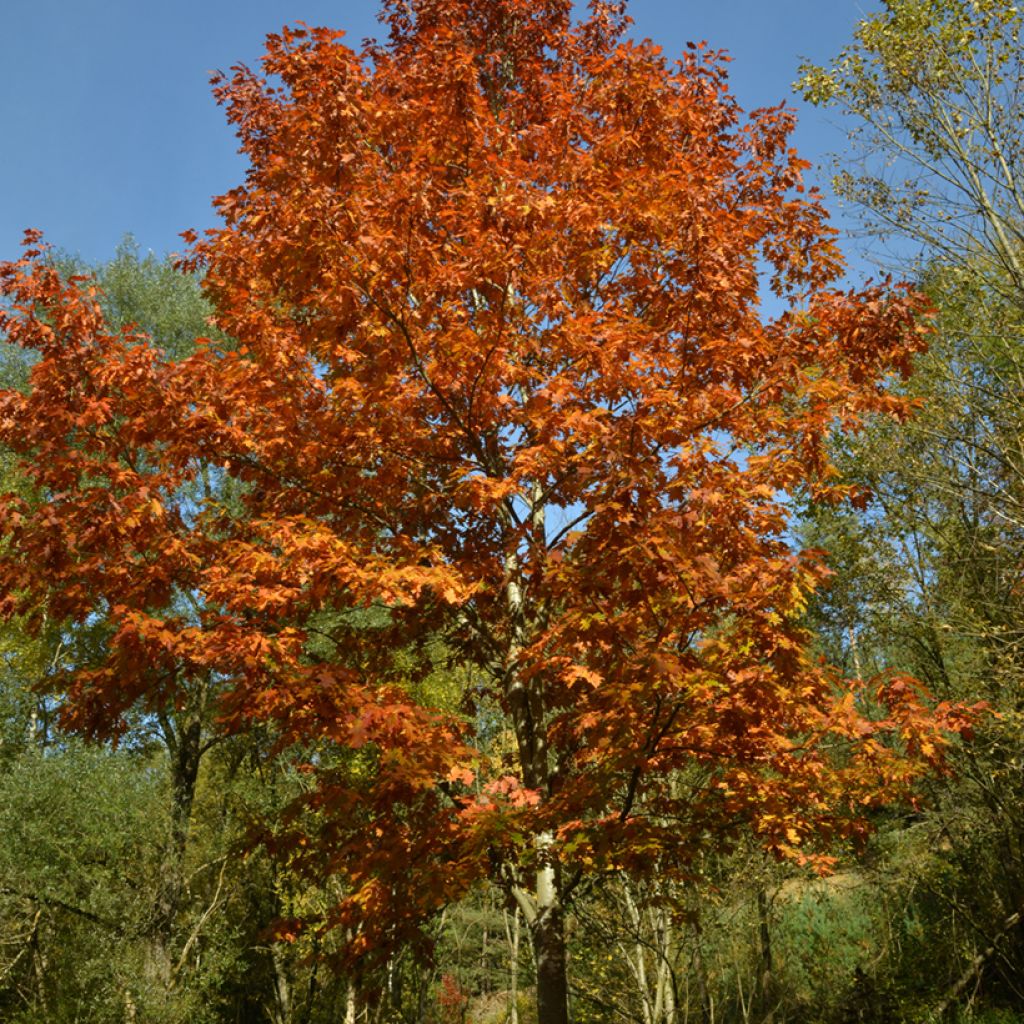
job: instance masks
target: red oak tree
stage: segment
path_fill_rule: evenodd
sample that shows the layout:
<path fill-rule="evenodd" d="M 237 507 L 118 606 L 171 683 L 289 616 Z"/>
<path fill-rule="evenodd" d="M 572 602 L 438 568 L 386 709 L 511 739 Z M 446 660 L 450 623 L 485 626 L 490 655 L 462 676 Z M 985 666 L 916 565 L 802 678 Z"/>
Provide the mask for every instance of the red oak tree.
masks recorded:
<path fill-rule="evenodd" d="M 192 675 L 217 680 L 225 729 L 271 720 L 285 744 L 319 745 L 309 797 L 275 841 L 312 870 L 342 876 L 345 895 L 328 923 L 345 928 L 352 956 L 395 948 L 434 910 L 490 876 L 521 904 L 533 932 L 540 1022 L 567 1020 L 563 907 L 582 877 L 608 868 L 686 875 L 697 853 L 749 829 L 774 853 L 814 862 L 817 841 L 858 831 L 864 806 L 900 793 L 937 758 L 960 712 L 928 706 L 910 681 L 842 681 L 810 657 L 800 612 L 825 572 L 817 554 L 792 552 L 787 532 L 791 496 L 843 499 L 824 444 L 831 431 L 906 409 L 884 386 L 923 345 L 920 298 L 897 288 L 836 291 L 842 265 L 818 198 L 801 187 L 803 164 L 786 142 L 793 116 L 780 106 L 743 117 L 726 90 L 722 56 L 697 47 L 671 65 L 650 42 L 630 42 L 621 6 L 595 1 L 585 22 L 572 24 L 570 0 L 384 0 L 389 41 L 353 52 L 334 31 L 297 27 L 270 37 L 261 75 L 242 67 L 215 84 L 250 164 L 245 184 L 215 201 L 224 226 L 190 242 L 230 350 L 205 341 L 193 358 L 170 363 L 143 337 L 109 334 L 83 282 L 62 283 L 36 249 L 3 268 L 0 330 L 38 355 L 29 392 L 0 395 L 0 441 L 22 458 L 35 498 L 4 497 L 0 570 L 8 612 L 41 608 L 70 622 L 107 622 L 103 655 L 59 679 L 68 725 L 109 736 L 130 706 L 168 707 Z M 462 703 L 424 700 L 416 672 L 437 671 L 437 658 L 416 657 L 431 642 L 446 652 Z M 195 505 L 181 496 L 201 472 L 241 482 L 238 501 Z M 766 316 L 760 289 L 770 287 L 784 313 Z"/>

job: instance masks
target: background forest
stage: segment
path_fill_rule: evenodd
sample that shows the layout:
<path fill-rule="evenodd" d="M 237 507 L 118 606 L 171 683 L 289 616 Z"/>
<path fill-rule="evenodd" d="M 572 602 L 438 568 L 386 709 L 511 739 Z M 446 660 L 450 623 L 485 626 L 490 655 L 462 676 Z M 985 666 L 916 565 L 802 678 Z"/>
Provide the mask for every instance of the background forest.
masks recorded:
<path fill-rule="evenodd" d="M 972 740 L 952 747 L 947 771 L 923 784 L 916 804 L 870 810 L 874 832 L 862 847 L 837 846 L 835 873 L 821 879 L 767 857 L 752 839 L 702 856 L 697 877 L 685 883 L 606 872 L 577 889 L 566 914 L 574 1022 L 762 1024 L 959 1020 L 995 1023 L 1024 1020 L 1024 191 L 1024 16 L 1005 0 L 887 0 L 884 11 L 858 24 L 849 47 L 828 66 L 800 68 L 798 88 L 810 102 L 835 109 L 849 129 L 849 150 L 837 156 L 832 184 L 880 265 L 924 290 L 934 308 L 936 331 L 908 381 L 892 383 L 920 404 L 909 422 L 878 419 L 858 434 L 833 436 L 834 457 L 865 498 L 854 507 L 806 504 L 799 517 L 799 546 L 828 550 L 832 577 L 804 614 L 822 657 L 855 678 L 903 671 L 921 680 L 937 700 L 990 705 Z M 333 905 L 335 878 L 316 884 L 258 842 L 267 824 L 309 784 L 266 723 L 230 736 L 216 729 L 216 687 L 196 681 L 172 708 L 133 707 L 118 743 L 90 743 L 57 727 L 60 698 L 46 687 L 68 665 L 86 664 L 110 640 L 102 623 L 69 629 L 43 612 L 0 625 L 0 1019 L 24 1024 L 121 1022 L 530 1024 L 536 969 L 522 908 L 484 883 L 426 925 L 431 955 L 412 945 L 359 979 L 337 965 L 338 935 L 281 926 Z M 95 274 L 108 323 L 138 326 L 176 359 L 189 356 L 211 313 L 198 279 L 138 250 L 129 239 L 109 263 L 91 267 L 57 256 L 62 274 Z M 473 675 L 450 669 L 441 638 L 435 647 L 409 653 L 409 674 L 430 706 L 458 707 Z M 29 364 L 23 352 L 4 345 L 0 373 L 4 387 L 25 387 Z M 227 483 L 210 473 L 190 500 L 236 501 Z M 26 489 L 12 458 L 0 449 L 0 490 Z M 381 628 L 372 609 L 344 626 L 357 638 Z"/>

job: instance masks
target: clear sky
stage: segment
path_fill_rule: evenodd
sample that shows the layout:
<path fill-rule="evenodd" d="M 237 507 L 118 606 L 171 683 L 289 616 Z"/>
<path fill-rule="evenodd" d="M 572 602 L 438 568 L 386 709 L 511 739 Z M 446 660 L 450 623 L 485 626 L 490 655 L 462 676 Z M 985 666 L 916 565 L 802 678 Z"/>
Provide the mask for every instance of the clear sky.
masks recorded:
<path fill-rule="evenodd" d="M 344 29 L 355 47 L 365 36 L 378 34 L 377 0 L 179 0 L 156 3 L 129 0 L 0 0 L 3 27 L 0 43 L 0 258 L 16 257 L 25 227 L 41 228 L 52 243 L 94 261 L 108 258 L 125 232 L 133 233 L 143 248 L 161 254 L 181 248 L 178 232 L 214 224 L 210 198 L 239 183 L 245 170 L 232 133 L 210 95 L 209 71 L 258 60 L 265 34 L 297 20 Z M 843 145 L 841 129 L 819 112 L 796 103 L 789 91 L 800 59 L 828 60 L 849 40 L 855 22 L 876 4 L 865 0 L 631 0 L 635 36 L 653 38 L 670 58 L 680 53 L 688 40 L 704 40 L 734 56 L 729 75 L 739 100 L 747 109 L 788 100 L 799 108 L 801 121 L 795 141 L 803 156 L 817 163 Z"/>

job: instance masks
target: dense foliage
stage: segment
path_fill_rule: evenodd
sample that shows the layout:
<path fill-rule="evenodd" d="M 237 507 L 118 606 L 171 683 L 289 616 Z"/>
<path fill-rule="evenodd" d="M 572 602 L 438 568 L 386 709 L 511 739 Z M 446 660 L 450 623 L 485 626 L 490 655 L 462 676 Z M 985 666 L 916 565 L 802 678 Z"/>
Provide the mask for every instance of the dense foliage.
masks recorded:
<path fill-rule="evenodd" d="M 806 94 L 861 118 L 871 145 L 837 182 L 888 240 L 903 231 L 925 254 L 907 268 L 936 311 L 927 355 L 924 298 L 907 289 L 835 290 L 842 262 L 786 136 L 792 116 L 777 107 L 741 118 L 716 56 L 695 48 L 673 67 L 650 44 L 629 42 L 621 9 L 600 3 L 576 26 L 567 3 L 443 1 L 384 5 L 389 41 L 356 54 L 329 30 L 291 29 L 270 38 L 262 77 L 244 68 L 217 85 L 251 164 L 245 185 L 217 201 L 225 226 L 193 241 L 187 275 L 126 245 L 109 265 L 86 269 L 37 245 L 3 268 L 2 525 L 3 624 L 0 646 L 0 1014 L 19 1021 L 542 1021 L 896 1021 L 977 1010 L 995 1020 L 1024 1006 L 1020 789 L 1021 312 L 1015 8 L 992 1 L 891 0 L 832 67 L 803 69 Z M 904 210 L 873 156 L 890 166 L 918 158 L 945 183 Z M 965 708 L 983 699 L 995 710 L 969 742 Z M 766 319 L 757 295 L 767 285 L 787 310 Z"/>

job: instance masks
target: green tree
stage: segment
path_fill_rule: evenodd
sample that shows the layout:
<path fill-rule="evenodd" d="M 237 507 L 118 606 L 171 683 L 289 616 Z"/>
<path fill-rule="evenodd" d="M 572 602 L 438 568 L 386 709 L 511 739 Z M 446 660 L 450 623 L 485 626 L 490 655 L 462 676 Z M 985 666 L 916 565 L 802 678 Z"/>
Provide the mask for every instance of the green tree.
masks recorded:
<path fill-rule="evenodd" d="M 853 121 L 849 134 L 850 149 L 842 157 L 833 184 L 839 196 L 851 203 L 866 229 L 880 239 L 911 241 L 913 252 L 983 277 L 990 288 L 1019 307 L 1024 290 L 1024 124 L 1021 114 L 1021 87 L 1024 80 L 1023 13 L 1011 0 L 886 0 L 881 11 L 862 20 L 854 31 L 854 42 L 828 65 L 802 65 L 797 87 L 810 103 L 839 110 Z"/>
<path fill-rule="evenodd" d="M 1021 11 L 1004 0 L 892 0 L 856 27 L 853 43 L 828 66 L 804 66 L 799 84 L 807 100 L 838 110 L 851 120 L 850 146 L 833 181 L 871 237 L 886 244 L 901 273 L 918 278 L 934 303 L 936 333 L 905 389 L 921 408 L 907 425 L 878 422 L 858 438 L 835 438 L 843 470 L 872 497 L 864 512 L 818 512 L 809 539 L 832 550 L 836 581 L 815 609 L 825 648 L 865 675 L 895 666 L 914 672 L 942 697 L 985 699 L 999 712 L 959 756 L 956 781 L 936 789 L 935 810 L 924 820 L 946 869 L 922 871 L 916 891 L 933 893 L 926 915 L 935 927 L 929 961 L 933 982 L 957 994 L 966 969 L 987 979 L 990 996 L 1024 1002 L 1018 980 L 1024 968 L 1024 939 L 1011 925 L 1024 905 L 1024 834 L 1021 725 L 1024 706 L 1024 424 L 1024 65 Z M 968 937 L 943 960 L 937 949 L 956 935 Z"/>
<path fill-rule="evenodd" d="M 130 1004 L 160 1020 L 189 1016 L 210 992 L 211 976 L 185 955 L 222 922 L 206 909 L 224 900 L 212 896 L 217 878 L 194 877 L 204 858 L 224 863 L 225 845 L 239 838 L 239 822 L 215 816 L 197 835 L 194 811 L 201 759 L 212 746 L 213 695 L 210 677 L 193 676 L 180 690 L 180 703 L 128 707 L 121 740 L 122 754 L 81 750 L 57 729 L 63 708 L 58 688 L 65 672 L 95 664 L 107 643 L 109 632 L 96 623 L 67 624 L 45 602 L 0 625 L 0 779 L 4 786 L 4 810 L 15 819 L 28 814 L 34 830 L 7 829 L 0 857 L 0 884 L 9 894 L 2 913 L 4 927 L 18 934 L 27 913 L 39 911 L 38 927 L 28 929 L 37 950 L 53 944 L 55 949 L 17 960 L 22 969 L 28 961 L 38 976 L 29 1001 L 47 1019 L 57 1020 L 77 1002 L 96 1019 L 122 1019 Z M 208 323 L 209 309 L 195 276 L 183 275 L 170 260 L 143 254 L 128 237 L 109 261 L 93 267 L 66 253 L 52 257 L 62 276 L 81 275 L 95 283 L 106 319 L 121 329 L 133 325 L 148 332 L 172 360 L 194 352 L 196 336 L 215 333 Z M 26 391 L 34 354 L 3 345 L 2 385 Z M 47 879 L 56 871 L 81 893 L 107 892 L 113 901 L 104 914 L 47 889 Z M 40 499 L 6 450 L 0 449 L 1 490 L 18 493 L 31 504 Z M 193 493 L 179 495 L 182 504 L 198 501 L 216 485 L 205 473 Z M 11 1006 L 25 1001 L 23 980 L 15 969 L 6 979 L 17 996 Z M 110 876 L 92 873 L 90 844 L 95 844 Z M 142 988 L 114 984 L 112 974 L 145 979 Z M 229 941 L 221 952 L 228 962 L 239 953 Z M 61 861 L 50 847 L 56 842 L 63 850 Z M 117 846 L 117 836 L 139 849 Z M 83 970 L 93 981 L 76 981 Z M 274 916 L 266 907 L 263 924 Z"/>

